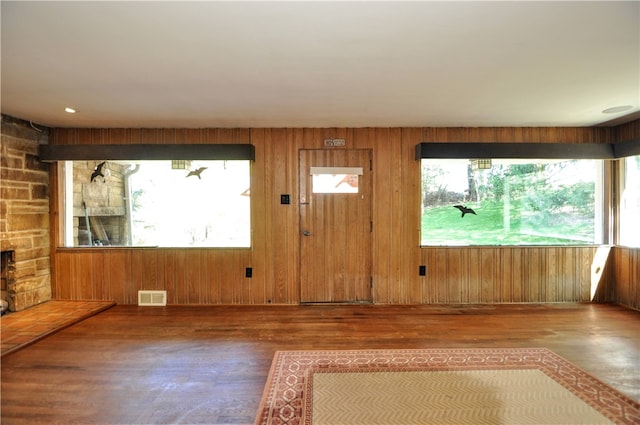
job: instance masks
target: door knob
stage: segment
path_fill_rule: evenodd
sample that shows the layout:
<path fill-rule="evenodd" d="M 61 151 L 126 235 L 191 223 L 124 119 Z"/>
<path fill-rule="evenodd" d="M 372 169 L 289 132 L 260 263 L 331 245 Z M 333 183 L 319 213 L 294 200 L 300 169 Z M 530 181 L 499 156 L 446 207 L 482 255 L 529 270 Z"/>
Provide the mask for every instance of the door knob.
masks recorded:
<path fill-rule="evenodd" d="M 310 236 L 311 234 L 312 233 L 308 230 L 304 230 L 303 233 L 304 236 Z"/>

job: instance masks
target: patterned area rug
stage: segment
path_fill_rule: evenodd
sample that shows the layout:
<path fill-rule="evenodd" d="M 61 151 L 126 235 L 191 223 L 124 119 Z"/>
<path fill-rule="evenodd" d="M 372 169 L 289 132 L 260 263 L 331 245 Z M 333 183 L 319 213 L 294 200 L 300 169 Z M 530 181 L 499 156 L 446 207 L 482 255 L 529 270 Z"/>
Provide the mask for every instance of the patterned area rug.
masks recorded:
<path fill-rule="evenodd" d="M 519 349 L 436 349 L 414 350 L 292 351 L 282 351 L 275 354 L 255 424 L 260 425 L 330 425 L 461 424 L 640 424 L 640 404 L 596 379 L 561 357 L 544 348 Z"/>

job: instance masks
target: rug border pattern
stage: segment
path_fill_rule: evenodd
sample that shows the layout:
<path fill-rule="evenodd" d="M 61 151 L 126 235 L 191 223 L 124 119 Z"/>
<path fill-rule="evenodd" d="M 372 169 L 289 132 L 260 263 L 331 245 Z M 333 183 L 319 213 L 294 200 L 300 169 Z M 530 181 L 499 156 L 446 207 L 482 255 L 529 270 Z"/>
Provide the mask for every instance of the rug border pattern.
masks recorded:
<path fill-rule="evenodd" d="M 277 351 L 274 356 L 256 419 L 254 425 L 302 425 L 311 423 L 310 403 L 312 392 L 312 374 L 317 372 L 394 371 L 422 370 L 426 371 L 497 369 L 538 369 L 615 423 L 627 425 L 640 423 L 640 404 L 592 376 L 560 356 L 545 348 L 498 348 L 492 349 L 456 348 L 450 349 L 328 350 L 300 351 Z"/>

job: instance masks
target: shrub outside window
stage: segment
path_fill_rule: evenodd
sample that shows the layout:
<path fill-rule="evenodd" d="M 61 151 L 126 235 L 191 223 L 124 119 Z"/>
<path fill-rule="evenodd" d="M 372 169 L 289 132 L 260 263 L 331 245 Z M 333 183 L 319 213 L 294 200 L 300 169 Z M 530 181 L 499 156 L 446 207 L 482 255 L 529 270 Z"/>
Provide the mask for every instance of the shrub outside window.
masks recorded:
<path fill-rule="evenodd" d="M 90 161 L 65 161 L 65 246 L 204 247 L 251 247 L 250 209 L 250 160 L 206 160 L 176 161 L 166 160 Z"/>
<path fill-rule="evenodd" d="M 422 200 L 421 245 L 581 245 L 602 243 L 603 234 L 602 229 L 603 197 L 603 160 L 515 159 L 473 160 L 465 159 L 437 159 L 423 158 L 421 162 L 422 178 Z"/>

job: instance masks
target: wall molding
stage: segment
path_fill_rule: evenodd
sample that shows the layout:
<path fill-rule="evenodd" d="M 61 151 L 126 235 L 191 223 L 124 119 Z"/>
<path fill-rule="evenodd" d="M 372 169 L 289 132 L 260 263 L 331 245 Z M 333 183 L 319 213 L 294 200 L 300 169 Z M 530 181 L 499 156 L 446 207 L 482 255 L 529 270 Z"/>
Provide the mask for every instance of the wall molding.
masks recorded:
<path fill-rule="evenodd" d="M 442 159 L 461 158 L 524 158 L 547 159 L 616 159 L 615 152 L 613 144 L 593 143 L 502 143 L 488 142 L 470 143 L 466 142 L 462 143 L 433 143 L 429 142 L 416 145 L 415 159 L 438 158 Z"/>
<path fill-rule="evenodd" d="M 188 160 L 194 159 L 209 160 L 255 160 L 255 147 L 251 144 L 118 144 L 76 144 L 72 145 L 39 145 L 39 157 L 41 161 L 48 162 L 63 160 L 177 160 L 183 159 Z"/>

